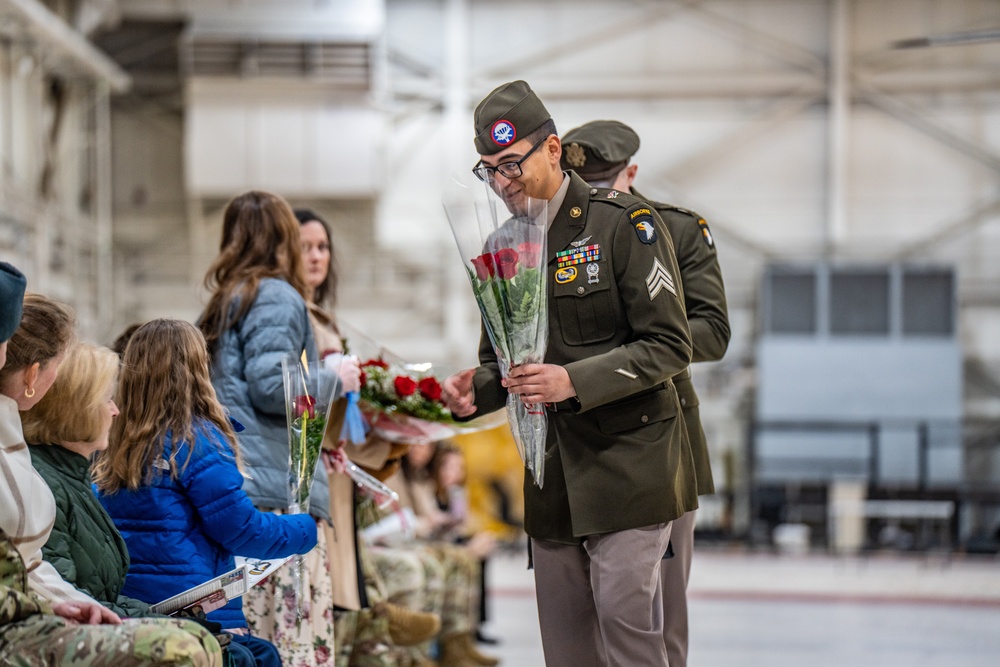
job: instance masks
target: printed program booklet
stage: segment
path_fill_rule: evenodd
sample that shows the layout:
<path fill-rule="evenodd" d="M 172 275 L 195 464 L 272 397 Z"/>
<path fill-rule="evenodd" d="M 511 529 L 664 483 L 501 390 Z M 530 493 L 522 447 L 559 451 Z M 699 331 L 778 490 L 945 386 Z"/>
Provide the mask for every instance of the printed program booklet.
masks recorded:
<path fill-rule="evenodd" d="M 206 614 L 222 607 L 229 601 L 243 595 L 252 587 L 257 585 L 292 557 L 265 559 L 247 558 L 237 556 L 235 560 L 236 567 L 232 570 L 201 584 L 151 606 L 150 611 L 160 614 L 172 615 L 180 611 L 198 606 Z"/>

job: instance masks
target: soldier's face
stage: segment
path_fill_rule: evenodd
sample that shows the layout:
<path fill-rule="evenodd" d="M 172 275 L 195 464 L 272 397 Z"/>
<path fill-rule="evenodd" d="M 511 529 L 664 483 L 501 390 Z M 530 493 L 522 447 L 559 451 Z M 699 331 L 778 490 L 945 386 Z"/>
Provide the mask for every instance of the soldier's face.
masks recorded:
<path fill-rule="evenodd" d="M 550 200 L 555 194 L 562 180 L 559 159 L 561 155 L 561 145 L 556 135 L 550 135 L 537 150 L 520 163 L 521 175 L 515 178 L 508 178 L 498 171 L 491 171 L 490 184 L 493 189 L 503 200 L 510 212 L 516 215 L 526 215 L 529 209 L 527 200 L 531 198 L 546 201 Z M 491 156 L 481 156 L 483 166 L 494 167 L 504 163 L 517 162 L 531 151 L 532 145 L 526 138 L 516 142 L 507 149 Z"/>

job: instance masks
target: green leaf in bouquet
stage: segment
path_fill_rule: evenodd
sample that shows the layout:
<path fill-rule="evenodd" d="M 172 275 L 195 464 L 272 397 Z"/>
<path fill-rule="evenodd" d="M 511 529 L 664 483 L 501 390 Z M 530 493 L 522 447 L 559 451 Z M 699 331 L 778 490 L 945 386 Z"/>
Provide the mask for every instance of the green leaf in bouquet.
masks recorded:
<path fill-rule="evenodd" d="M 309 417 L 308 413 L 304 413 L 292 423 L 292 430 L 299 445 L 291 448 L 291 458 L 299 480 L 304 481 L 299 486 L 297 502 L 301 506 L 305 506 L 309 496 L 312 478 L 321 452 L 325 429 L 326 418 L 321 414 L 317 414 L 313 417 Z"/>

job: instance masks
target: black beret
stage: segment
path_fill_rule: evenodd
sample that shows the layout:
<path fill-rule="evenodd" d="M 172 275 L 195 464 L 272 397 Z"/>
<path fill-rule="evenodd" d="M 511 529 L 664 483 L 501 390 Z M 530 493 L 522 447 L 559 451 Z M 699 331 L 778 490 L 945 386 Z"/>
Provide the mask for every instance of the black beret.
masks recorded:
<path fill-rule="evenodd" d="M 526 82 L 520 80 L 504 84 L 494 90 L 481 101 L 474 112 L 475 146 L 479 155 L 491 155 L 501 151 L 533 132 L 551 119 L 551 115 Z"/>
<path fill-rule="evenodd" d="M 597 119 L 567 132 L 562 139 L 562 150 L 561 165 L 564 170 L 572 169 L 584 180 L 599 180 L 613 176 L 621 171 L 627 164 L 630 158 L 638 151 L 640 144 L 639 136 L 628 126 L 618 121 Z"/>
<path fill-rule="evenodd" d="M 10 264 L 5 262 L 0 262 L 0 343 L 9 340 L 20 323 L 22 313 L 24 292 L 26 288 L 26 278 L 20 271 Z"/>

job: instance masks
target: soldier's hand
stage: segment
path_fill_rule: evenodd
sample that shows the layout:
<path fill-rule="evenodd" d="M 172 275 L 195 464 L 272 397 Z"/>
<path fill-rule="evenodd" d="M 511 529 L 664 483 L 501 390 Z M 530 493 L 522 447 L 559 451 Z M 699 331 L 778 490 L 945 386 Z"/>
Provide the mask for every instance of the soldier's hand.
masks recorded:
<path fill-rule="evenodd" d="M 523 364 L 512 368 L 506 379 L 501 382 L 510 393 L 519 395 L 523 403 L 527 404 L 548 403 L 556 403 L 576 396 L 577 393 L 568 373 L 564 367 L 552 364 Z"/>
<path fill-rule="evenodd" d="M 114 612 L 99 604 L 84 602 L 65 602 L 53 604 L 54 613 L 63 618 L 82 624 L 101 625 L 99 624 L 119 625 L 123 622 Z"/>
<path fill-rule="evenodd" d="M 465 417 L 474 413 L 476 409 L 474 402 L 473 383 L 474 369 L 466 369 L 447 378 L 442 385 L 442 400 L 448 409 L 457 417 Z"/>

